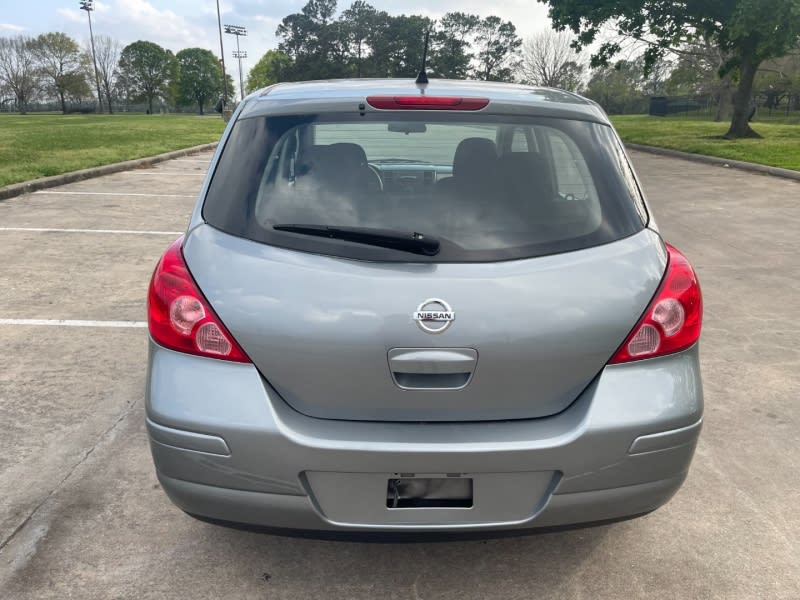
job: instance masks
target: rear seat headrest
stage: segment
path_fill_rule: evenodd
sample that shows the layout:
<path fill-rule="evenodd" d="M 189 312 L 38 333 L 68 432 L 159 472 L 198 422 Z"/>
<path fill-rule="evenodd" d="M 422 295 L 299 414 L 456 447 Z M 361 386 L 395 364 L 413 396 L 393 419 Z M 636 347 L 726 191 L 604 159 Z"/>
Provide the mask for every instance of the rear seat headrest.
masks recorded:
<path fill-rule="evenodd" d="M 327 146 L 329 152 L 333 153 L 341 157 L 341 161 L 361 166 L 365 165 L 367 162 L 367 157 L 363 148 L 359 145 L 355 143 L 335 143 Z"/>
<path fill-rule="evenodd" d="M 501 184 L 506 191 L 521 198 L 527 195 L 543 200 L 549 201 L 555 199 L 556 187 L 551 170 L 547 161 L 537 153 L 527 152 L 513 152 L 500 157 L 498 164 L 498 172 Z"/>
<path fill-rule="evenodd" d="M 473 137 L 462 140 L 458 145 L 454 156 L 453 169 L 453 175 L 457 177 L 464 177 L 469 178 L 473 176 L 485 174 L 485 169 L 494 169 L 497 158 L 497 151 L 495 142 L 486 138 Z"/>

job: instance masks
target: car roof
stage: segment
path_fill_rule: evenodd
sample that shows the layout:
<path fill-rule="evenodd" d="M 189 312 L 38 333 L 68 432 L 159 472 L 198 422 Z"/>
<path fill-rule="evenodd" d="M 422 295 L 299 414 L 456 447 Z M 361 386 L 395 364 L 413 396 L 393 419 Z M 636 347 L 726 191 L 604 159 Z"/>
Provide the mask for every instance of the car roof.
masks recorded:
<path fill-rule="evenodd" d="M 576 94 L 552 88 L 495 82 L 431 79 L 428 85 L 417 85 L 413 79 L 350 79 L 281 83 L 259 90 L 247 97 L 238 118 L 274 114 L 284 114 L 351 111 L 370 96 L 418 95 L 424 92 L 427 96 L 459 96 L 489 98 L 490 105 L 481 112 L 504 114 L 559 117 L 593 121 L 605 124 L 609 123 L 607 116 L 596 103 Z M 365 110 L 376 110 L 366 105 Z"/>

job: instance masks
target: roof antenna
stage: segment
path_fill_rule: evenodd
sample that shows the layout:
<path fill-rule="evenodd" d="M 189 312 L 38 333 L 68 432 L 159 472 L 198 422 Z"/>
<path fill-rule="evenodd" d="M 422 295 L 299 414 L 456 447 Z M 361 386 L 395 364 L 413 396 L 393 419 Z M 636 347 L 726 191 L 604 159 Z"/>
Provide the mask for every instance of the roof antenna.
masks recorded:
<path fill-rule="evenodd" d="M 415 83 L 418 85 L 427 85 L 429 82 L 428 77 L 426 72 L 428 52 L 429 47 L 430 29 L 426 30 L 425 41 L 421 68 L 418 75 Z"/>

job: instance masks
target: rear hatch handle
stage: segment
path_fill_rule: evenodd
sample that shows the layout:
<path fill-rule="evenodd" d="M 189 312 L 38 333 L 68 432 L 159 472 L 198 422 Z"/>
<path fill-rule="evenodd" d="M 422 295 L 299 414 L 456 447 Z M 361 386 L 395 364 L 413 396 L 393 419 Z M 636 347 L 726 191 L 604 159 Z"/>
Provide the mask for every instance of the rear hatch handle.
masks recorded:
<path fill-rule="evenodd" d="M 395 348 L 388 352 L 388 362 L 393 381 L 399 388 L 407 390 L 455 390 L 462 389 L 470 383 L 477 365 L 478 354 L 475 349 L 467 348 Z"/>

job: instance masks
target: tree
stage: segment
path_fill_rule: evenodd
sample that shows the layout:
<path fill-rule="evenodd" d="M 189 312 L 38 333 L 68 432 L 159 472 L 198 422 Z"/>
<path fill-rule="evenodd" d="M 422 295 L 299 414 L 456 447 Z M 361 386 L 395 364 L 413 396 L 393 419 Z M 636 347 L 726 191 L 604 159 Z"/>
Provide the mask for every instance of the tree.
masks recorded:
<path fill-rule="evenodd" d="M 771 115 L 773 110 L 779 109 L 785 99 L 788 109 L 792 99 L 798 92 L 798 87 L 800 83 L 800 56 L 796 52 L 783 57 L 764 62 L 754 81 L 754 88 L 764 99 L 764 106 Z"/>
<path fill-rule="evenodd" d="M 522 42 L 516 33 L 515 26 L 509 21 L 502 21 L 498 16 L 490 16 L 482 19 L 476 30 L 477 59 L 478 64 L 474 72 L 476 78 L 488 81 L 510 81 L 517 68 L 518 61 L 516 57 Z"/>
<path fill-rule="evenodd" d="M 210 51 L 202 48 L 188 48 L 178 52 L 176 56 L 180 68 L 179 89 L 178 93 L 181 104 L 197 104 L 201 115 L 204 114 L 204 106 L 217 100 L 222 93 L 222 74 L 219 62 L 215 55 Z"/>
<path fill-rule="evenodd" d="M 417 74 L 422 58 L 424 33 L 434 25 L 430 19 L 416 15 L 391 16 L 360 0 L 356 1 L 335 20 L 336 0 L 309 0 L 299 13 L 287 15 L 275 33 L 281 39 L 279 50 L 291 60 L 281 78 L 288 80 L 302 80 L 347 77 L 412 77 Z"/>
<path fill-rule="evenodd" d="M 309 0 L 299 12 L 285 16 L 275 33 L 280 40 L 279 50 L 285 58 L 275 65 L 265 64 L 264 68 L 280 68 L 280 78 L 286 80 L 302 80 L 347 77 L 415 77 L 421 65 L 425 33 L 432 32 L 427 72 L 436 77 L 459 78 L 475 77 L 492 80 L 507 80 L 512 78 L 516 64 L 516 54 L 521 43 L 512 24 L 493 16 L 482 19 L 475 15 L 459 12 L 446 13 L 438 23 L 422 15 L 393 15 L 377 10 L 365 0 L 356 0 L 336 19 L 337 0 Z M 260 83 L 274 80 L 277 75 L 275 70 L 271 75 L 253 78 Z"/>
<path fill-rule="evenodd" d="M 440 77 L 458 79 L 466 79 L 469 75 L 474 56 L 472 49 L 472 42 L 481 21 L 478 16 L 461 12 L 452 12 L 444 15 L 438 22 L 432 36 L 430 67 L 431 72 Z"/>
<path fill-rule="evenodd" d="M 624 114 L 634 112 L 639 112 L 645 105 L 645 96 L 642 90 L 642 84 L 644 77 L 641 61 L 627 61 L 623 60 L 612 66 L 599 67 L 595 69 L 584 93 L 589 98 L 596 101 L 610 114 Z"/>
<path fill-rule="evenodd" d="M 25 114 L 28 104 L 37 93 L 39 84 L 35 58 L 33 50 L 34 46 L 34 39 L 26 36 L 17 36 L 13 38 L 0 38 L 0 82 L 13 93 L 19 112 Z"/>
<path fill-rule="evenodd" d="M 548 29 L 539 32 L 524 42 L 519 72 L 522 81 L 530 84 L 565 89 L 571 91 L 577 91 L 581 84 L 584 68 L 582 58 L 571 46 L 573 38 L 568 32 L 558 32 Z"/>
<path fill-rule="evenodd" d="M 113 113 L 112 100 L 112 96 L 118 74 L 117 68 L 120 56 L 121 44 L 116 40 L 108 36 L 99 35 L 95 37 L 96 60 L 102 93 L 106 96 L 109 113 Z M 91 50 L 87 50 L 87 55 Z"/>
<path fill-rule="evenodd" d="M 32 50 L 38 65 L 39 72 L 47 82 L 48 88 L 60 101 L 62 113 L 67 114 L 66 97 L 78 95 L 82 96 L 86 85 L 85 66 L 79 45 L 68 35 L 58 32 L 50 32 L 38 36 L 32 44 Z"/>
<path fill-rule="evenodd" d="M 670 73 L 674 67 L 672 62 L 663 58 L 658 59 L 653 65 L 648 68 L 645 65 L 645 61 L 643 56 L 639 56 L 633 62 L 635 66 L 635 70 L 640 74 L 640 84 L 638 88 L 644 96 L 663 96 L 666 92 L 666 83 Z"/>
<path fill-rule="evenodd" d="M 337 0 L 309 0 L 299 13 L 291 14 L 284 18 L 276 31 L 276 36 L 282 39 L 279 45 L 279 50 L 291 58 L 294 64 L 288 74 L 290 80 L 323 79 L 348 76 L 348 66 L 345 60 L 345 49 L 347 42 L 341 23 L 335 23 L 333 19 L 337 5 Z"/>
<path fill-rule="evenodd" d="M 348 9 L 343 12 L 340 19 L 341 31 L 346 39 L 346 43 L 350 56 L 348 61 L 351 65 L 351 70 L 356 77 L 363 77 L 365 68 L 365 60 L 370 50 L 368 43 L 370 32 L 378 15 L 378 11 L 372 6 L 363 0 L 356 0 Z"/>
<path fill-rule="evenodd" d="M 248 92 L 280 82 L 285 80 L 287 74 L 292 66 L 292 60 L 286 55 L 278 50 L 268 50 L 251 69 L 246 82 L 246 87 Z"/>
<path fill-rule="evenodd" d="M 434 24 L 431 19 L 417 15 L 401 15 L 393 16 L 387 15 L 384 23 L 374 29 L 371 41 L 374 63 L 374 76 L 395 78 L 397 77 L 412 78 L 417 76 L 421 65 L 424 47 L 424 34 L 432 28 Z"/>
<path fill-rule="evenodd" d="M 643 41 L 648 46 L 645 52 L 646 68 L 650 68 L 658 58 L 697 39 L 704 39 L 717 46 L 728 59 L 719 71 L 720 77 L 734 72 L 739 82 L 734 96 L 734 110 L 726 138 L 759 137 L 749 126 L 750 105 L 756 72 L 763 61 L 783 55 L 796 44 L 800 35 L 800 0 L 686 0 L 672 3 L 661 0 L 538 0 L 551 6 L 549 13 L 555 29 L 569 28 L 579 36 L 575 46 L 581 48 L 593 45 L 604 24 L 613 23 L 620 35 Z M 622 49 L 619 41 L 604 41 L 592 55 L 592 66 L 604 65 Z"/>
<path fill-rule="evenodd" d="M 721 121 L 724 117 L 731 100 L 733 84 L 732 73 L 728 73 L 723 77 L 719 77 L 720 70 L 727 60 L 720 49 L 709 41 L 700 39 L 681 48 L 676 61 L 665 82 L 665 92 L 670 95 L 681 96 L 704 96 L 716 105 L 715 121 Z"/>
<path fill-rule="evenodd" d="M 166 50 L 167 60 L 168 65 L 167 70 L 168 73 L 166 86 L 161 96 L 167 104 L 174 105 L 178 105 L 180 98 L 180 83 L 181 73 L 180 66 L 175 55 L 171 50 Z M 229 83 L 231 91 L 234 89 L 232 83 Z M 228 81 L 231 82 L 232 78 L 229 77 Z"/>
<path fill-rule="evenodd" d="M 149 113 L 153 113 L 153 100 L 158 97 L 171 95 L 170 84 L 175 82 L 177 73 L 175 57 L 168 51 L 154 43 L 146 41 L 137 41 L 127 46 L 121 51 L 119 62 L 119 76 L 128 88 L 129 97 L 142 99 L 147 102 Z"/>
<path fill-rule="evenodd" d="M 77 73 L 68 74 L 63 77 L 63 87 L 66 100 L 73 103 L 81 103 L 84 99 L 89 98 L 93 103 L 94 99 L 94 94 L 90 85 L 89 81 L 85 72 L 75 72 Z"/>

